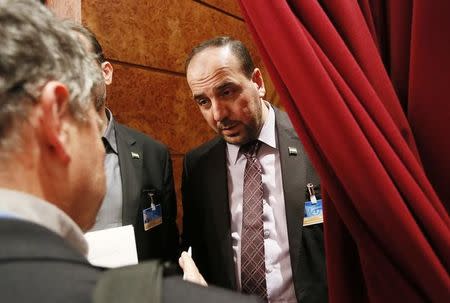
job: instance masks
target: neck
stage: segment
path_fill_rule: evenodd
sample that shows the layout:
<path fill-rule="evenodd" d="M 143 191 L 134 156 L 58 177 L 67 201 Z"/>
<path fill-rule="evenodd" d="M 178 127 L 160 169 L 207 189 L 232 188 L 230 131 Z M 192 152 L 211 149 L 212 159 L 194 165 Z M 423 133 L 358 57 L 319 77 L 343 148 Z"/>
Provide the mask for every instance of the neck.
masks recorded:
<path fill-rule="evenodd" d="M 262 105 L 262 124 L 264 124 L 267 118 L 269 110 L 269 105 L 265 100 L 261 99 Z"/>
<path fill-rule="evenodd" d="M 258 135 L 260 133 L 262 128 L 264 124 L 267 119 L 268 114 L 269 110 L 268 106 L 269 106 L 265 100 L 261 99 L 261 124 L 258 131 Z"/>
<path fill-rule="evenodd" d="M 106 107 L 104 104 L 99 110 L 99 115 L 102 122 L 100 131 L 102 135 L 104 134 L 107 127 L 109 121 L 106 112 Z"/>
<path fill-rule="evenodd" d="M 35 155 L 30 154 L 26 155 L 20 152 L 1 160 L 0 173 L 0 188 L 8 189 L 27 193 L 38 197 L 44 200 L 44 195 L 37 170 L 37 165 L 31 158 Z"/>

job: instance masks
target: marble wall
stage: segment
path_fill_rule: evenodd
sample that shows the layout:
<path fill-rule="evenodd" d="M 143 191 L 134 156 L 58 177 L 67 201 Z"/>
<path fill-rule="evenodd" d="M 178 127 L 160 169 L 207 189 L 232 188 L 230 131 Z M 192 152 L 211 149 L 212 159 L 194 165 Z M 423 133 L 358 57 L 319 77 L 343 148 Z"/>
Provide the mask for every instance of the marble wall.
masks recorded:
<path fill-rule="evenodd" d="M 67 19 L 67 18 L 78 22 L 81 22 L 81 0 L 48 0 L 45 2 L 48 7 L 57 14 L 60 18 Z"/>
<path fill-rule="evenodd" d="M 53 5 L 52 9 L 59 15 L 77 20 L 77 10 L 73 8 L 79 8 L 82 23 L 90 28 L 97 36 L 104 49 L 106 57 L 114 66 L 113 84 L 108 87 L 108 105 L 118 121 L 143 132 L 167 145 L 172 155 L 178 202 L 178 222 L 180 226 L 182 213 L 181 206 L 180 184 L 183 156 L 187 151 L 213 137 L 213 133 L 206 124 L 191 97 L 184 73 L 184 61 L 191 48 L 202 41 L 218 35 L 226 35 L 242 40 L 249 48 L 258 66 L 263 67 L 261 60 L 241 15 L 238 3 L 231 0 L 206 0 L 202 1 L 184 0 L 68 0 L 47 2 L 59 2 L 57 6 Z M 275 104 L 280 103 L 267 74 L 262 67 L 267 88 L 267 99 Z M 72 17 L 68 8 L 72 8 L 74 14 Z"/>

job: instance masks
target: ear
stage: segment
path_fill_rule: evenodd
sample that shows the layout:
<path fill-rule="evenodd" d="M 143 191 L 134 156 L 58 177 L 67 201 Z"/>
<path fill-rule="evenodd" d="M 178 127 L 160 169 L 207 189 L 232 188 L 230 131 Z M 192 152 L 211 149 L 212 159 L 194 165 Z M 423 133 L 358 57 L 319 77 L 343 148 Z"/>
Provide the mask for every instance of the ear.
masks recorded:
<path fill-rule="evenodd" d="M 265 96 L 266 92 L 264 82 L 261 71 L 257 68 L 255 68 L 252 74 L 252 82 L 254 82 L 258 91 L 259 97 L 262 98 Z"/>
<path fill-rule="evenodd" d="M 110 85 L 112 83 L 113 75 L 113 68 L 110 62 L 106 61 L 101 64 L 101 65 L 102 72 L 104 79 L 106 85 Z"/>
<path fill-rule="evenodd" d="M 62 83 L 55 81 L 50 81 L 43 88 L 39 104 L 42 114 L 39 121 L 41 126 L 43 141 L 54 154 L 64 163 L 68 163 L 70 159 L 65 143 L 66 141 L 64 127 L 64 116 L 68 114 L 69 100 L 69 93 L 67 87 Z"/>

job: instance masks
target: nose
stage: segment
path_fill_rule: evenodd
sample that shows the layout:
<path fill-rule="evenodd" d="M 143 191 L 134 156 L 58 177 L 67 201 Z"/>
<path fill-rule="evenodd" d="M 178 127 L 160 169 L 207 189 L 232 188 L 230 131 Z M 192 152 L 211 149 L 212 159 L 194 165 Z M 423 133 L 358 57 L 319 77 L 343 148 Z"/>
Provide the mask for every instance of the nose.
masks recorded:
<path fill-rule="evenodd" d="M 222 102 L 218 101 L 213 101 L 212 104 L 213 117 L 216 122 L 220 122 L 224 120 L 228 117 L 228 112 L 227 105 Z"/>

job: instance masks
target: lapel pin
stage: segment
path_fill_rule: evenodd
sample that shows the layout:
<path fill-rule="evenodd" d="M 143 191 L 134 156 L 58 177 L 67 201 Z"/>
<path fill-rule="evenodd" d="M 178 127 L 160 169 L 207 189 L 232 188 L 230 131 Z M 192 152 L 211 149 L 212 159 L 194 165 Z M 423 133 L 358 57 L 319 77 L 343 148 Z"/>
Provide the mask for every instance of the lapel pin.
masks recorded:
<path fill-rule="evenodd" d="M 140 157 L 138 153 L 132 152 L 131 151 L 131 155 L 133 159 L 140 159 Z"/>
<path fill-rule="evenodd" d="M 297 156 L 297 149 L 294 147 L 288 147 L 288 152 L 290 156 Z"/>

